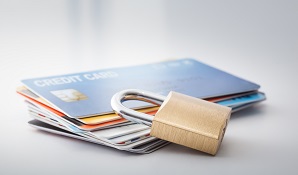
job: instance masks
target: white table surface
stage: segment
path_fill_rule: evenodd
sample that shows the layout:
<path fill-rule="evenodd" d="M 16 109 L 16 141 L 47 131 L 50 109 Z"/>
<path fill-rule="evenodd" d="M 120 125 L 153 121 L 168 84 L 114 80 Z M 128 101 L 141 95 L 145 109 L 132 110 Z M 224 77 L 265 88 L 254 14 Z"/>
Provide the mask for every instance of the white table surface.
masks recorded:
<path fill-rule="evenodd" d="M 0 1 L 0 74 L 2 99 L 1 104 L 0 151 L 0 174 L 180 174 L 298 174 L 298 107 L 297 103 L 298 91 L 298 1 L 265 1 L 261 0 L 245 1 L 160 1 L 156 0 L 146 1 L 80 1 L 76 0 L 22 1 Z M 114 67 L 156 62 L 174 58 L 183 58 L 191 57 L 261 85 L 261 90 L 267 94 L 268 100 L 252 108 L 233 114 L 221 148 L 215 157 L 173 144 L 148 155 L 136 155 L 73 139 L 38 131 L 30 127 L 26 122 L 30 120 L 25 105 L 15 92 L 20 79 L 54 75 Z"/>

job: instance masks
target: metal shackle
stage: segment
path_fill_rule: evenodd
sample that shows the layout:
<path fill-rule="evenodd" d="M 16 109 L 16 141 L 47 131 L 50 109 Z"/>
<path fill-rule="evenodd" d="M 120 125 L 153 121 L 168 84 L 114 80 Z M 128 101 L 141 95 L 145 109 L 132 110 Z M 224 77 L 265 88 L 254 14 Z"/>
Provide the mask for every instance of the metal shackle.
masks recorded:
<path fill-rule="evenodd" d="M 126 119 L 137 123 L 141 123 L 146 125 L 151 126 L 153 118 L 153 116 L 143 113 L 134 110 L 126 107 L 122 104 L 124 101 L 131 100 L 137 100 L 146 102 L 151 103 L 157 105 L 161 105 L 165 99 L 167 97 L 157 94 L 148 91 L 136 89 L 127 89 L 114 94 L 111 100 L 111 105 L 113 109 L 117 114 Z"/>

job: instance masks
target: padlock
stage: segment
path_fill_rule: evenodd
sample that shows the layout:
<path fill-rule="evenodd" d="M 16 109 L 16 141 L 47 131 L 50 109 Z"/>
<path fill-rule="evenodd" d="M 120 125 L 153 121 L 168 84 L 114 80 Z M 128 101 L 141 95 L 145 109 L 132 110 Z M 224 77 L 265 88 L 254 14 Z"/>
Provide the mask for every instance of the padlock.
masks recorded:
<path fill-rule="evenodd" d="M 221 143 L 231 114 L 231 108 L 223 106 L 197 98 L 171 91 L 167 97 L 147 91 L 135 89 L 127 89 L 129 90 L 124 90 L 117 93 L 112 97 L 111 105 L 115 113 L 131 121 L 151 126 L 151 130 L 150 135 L 171 142 L 182 145 L 214 155 L 216 154 Z M 160 106 L 155 116 L 153 116 L 135 111 L 135 110 L 125 107 L 122 103 L 127 100 L 139 100 L 155 104 Z"/>

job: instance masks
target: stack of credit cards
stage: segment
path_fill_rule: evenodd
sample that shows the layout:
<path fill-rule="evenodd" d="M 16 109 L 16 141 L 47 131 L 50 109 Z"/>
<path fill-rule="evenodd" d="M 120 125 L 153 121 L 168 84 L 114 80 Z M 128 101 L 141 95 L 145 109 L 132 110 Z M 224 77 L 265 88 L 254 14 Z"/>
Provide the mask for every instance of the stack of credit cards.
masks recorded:
<path fill-rule="evenodd" d="M 17 88 L 17 92 L 25 99 L 25 103 L 28 107 L 29 114 L 34 119 L 28 122 L 30 125 L 38 129 L 103 145 L 118 149 L 136 153 L 149 153 L 158 149 L 168 144 L 169 142 L 150 136 L 150 127 L 142 124 L 131 122 L 115 114 L 110 105 L 112 96 L 117 92 L 126 89 L 140 89 L 154 92 L 166 96 L 171 90 L 195 97 L 204 99 L 222 105 L 231 107 L 233 112 L 249 107 L 266 99 L 265 94 L 258 91 L 261 86 L 212 67 L 193 59 L 180 59 L 176 60 L 136 66 L 100 70 L 55 76 L 37 78 L 22 80 L 24 86 Z M 153 116 L 157 111 L 159 107 L 145 102 L 135 101 L 130 101 L 123 103 L 128 107 L 149 114 Z"/>

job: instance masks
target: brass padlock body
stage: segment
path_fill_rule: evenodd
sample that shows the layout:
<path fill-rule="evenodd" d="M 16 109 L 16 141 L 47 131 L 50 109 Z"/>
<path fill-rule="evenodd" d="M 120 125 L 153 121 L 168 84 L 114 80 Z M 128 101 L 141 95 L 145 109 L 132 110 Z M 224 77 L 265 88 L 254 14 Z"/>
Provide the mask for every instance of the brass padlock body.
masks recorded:
<path fill-rule="evenodd" d="M 165 140 L 182 145 L 208 153 L 214 155 L 216 154 L 223 138 L 231 113 L 231 108 L 223 106 L 203 100 L 182 94 L 175 92 L 170 92 L 156 114 L 152 122 L 151 135 L 161 139 Z"/>

